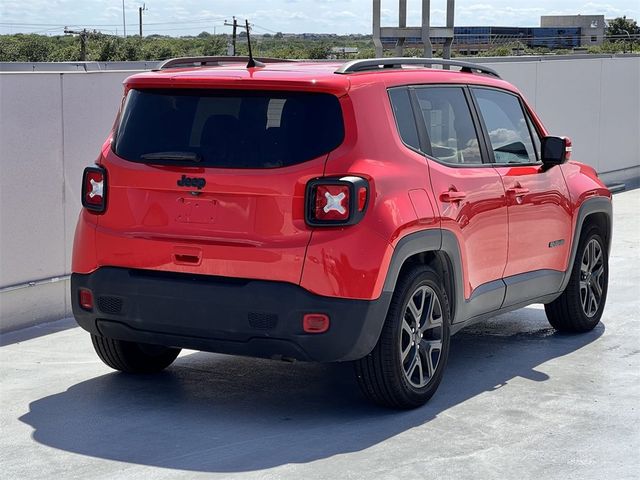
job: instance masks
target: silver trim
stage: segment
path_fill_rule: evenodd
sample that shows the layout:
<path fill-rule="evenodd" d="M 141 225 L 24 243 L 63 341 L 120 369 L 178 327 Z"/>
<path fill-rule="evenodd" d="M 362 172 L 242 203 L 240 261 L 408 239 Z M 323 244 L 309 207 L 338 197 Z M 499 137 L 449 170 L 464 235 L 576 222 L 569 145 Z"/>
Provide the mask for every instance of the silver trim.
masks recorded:
<path fill-rule="evenodd" d="M 432 65 L 440 65 L 444 67 L 454 66 L 455 67 L 460 67 L 463 72 L 471 73 L 475 72 L 489 75 L 500 78 L 499 74 L 494 69 L 475 63 L 437 58 L 415 58 L 394 57 L 390 58 L 382 58 L 354 60 L 346 63 L 338 68 L 334 73 L 341 74 L 380 70 L 387 68 L 402 68 L 403 65 L 409 65 L 422 66 L 430 69 Z"/>
<path fill-rule="evenodd" d="M 55 283 L 66 281 L 70 279 L 70 275 L 61 275 L 52 277 L 30 281 L 24 283 L 11 285 L 0 288 L 0 293 L 4 293 L 22 289 L 32 287 Z"/>
<path fill-rule="evenodd" d="M 218 66 L 222 63 L 246 63 L 249 61 L 249 57 L 245 56 L 200 56 L 198 57 L 182 57 L 169 59 L 159 63 L 155 70 L 162 70 L 172 68 L 184 68 L 210 66 Z M 287 63 L 296 62 L 296 60 L 283 59 L 263 57 L 254 57 L 254 60 L 264 63 Z"/>

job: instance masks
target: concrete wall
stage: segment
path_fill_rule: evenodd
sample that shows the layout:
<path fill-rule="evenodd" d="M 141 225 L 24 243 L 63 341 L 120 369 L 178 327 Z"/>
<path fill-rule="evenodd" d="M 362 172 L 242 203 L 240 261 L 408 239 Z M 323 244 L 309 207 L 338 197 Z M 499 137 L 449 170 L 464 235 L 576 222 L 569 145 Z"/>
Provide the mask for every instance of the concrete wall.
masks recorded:
<path fill-rule="evenodd" d="M 615 172 L 631 168 L 639 169 L 640 161 L 640 56 L 594 58 L 586 56 L 564 60 L 519 62 L 513 61 L 483 61 L 482 63 L 497 70 L 502 77 L 518 87 L 534 108 L 551 134 L 569 136 L 573 142 L 573 159 L 589 164 L 601 173 L 611 172 L 602 178 L 616 180 Z"/>
<path fill-rule="evenodd" d="M 0 331 L 12 329 L 46 320 L 58 319 L 71 314 L 68 296 L 69 284 L 63 277 L 69 272 L 74 229 L 80 206 L 80 178 L 83 167 L 93 163 L 114 119 L 122 92 L 122 80 L 133 72 L 99 73 L 22 73 L 0 74 Z M 51 282 L 50 277 L 59 277 Z"/>
<path fill-rule="evenodd" d="M 134 72 L 111 71 L 80 72 L 0 73 L 0 332 L 70 315 L 68 279 L 74 230 L 80 204 L 80 178 L 83 167 L 93 163 L 115 117 L 122 90 L 122 80 Z M 590 164 L 611 178 L 640 174 L 640 56 L 617 58 L 582 58 L 566 60 L 541 61 L 537 59 L 484 60 L 521 89 L 553 134 L 566 134 L 574 140 L 574 158 Z"/>

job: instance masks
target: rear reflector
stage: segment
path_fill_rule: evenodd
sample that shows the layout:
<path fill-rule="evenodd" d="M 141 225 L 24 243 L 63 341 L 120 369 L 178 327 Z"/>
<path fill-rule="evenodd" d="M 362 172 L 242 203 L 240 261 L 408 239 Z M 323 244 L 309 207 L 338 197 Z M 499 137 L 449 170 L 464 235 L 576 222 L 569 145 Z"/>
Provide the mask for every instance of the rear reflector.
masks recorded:
<path fill-rule="evenodd" d="M 93 310 L 93 295 L 90 289 L 80 288 L 78 291 L 78 297 L 80 306 L 85 310 L 89 311 Z"/>
<path fill-rule="evenodd" d="M 100 167 L 88 167 L 84 169 L 82 184 L 82 206 L 95 213 L 103 213 L 106 207 L 106 198 L 107 188 L 106 171 Z"/>
<path fill-rule="evenodd" d="M 309 333 L 324 333 L 329 329 L 330 323 L 329 317 L 325 314 L 319 314 L 316 313 L 312 314 L 305 314 L 303 318 L 303 328 L 304 332 Z"/>

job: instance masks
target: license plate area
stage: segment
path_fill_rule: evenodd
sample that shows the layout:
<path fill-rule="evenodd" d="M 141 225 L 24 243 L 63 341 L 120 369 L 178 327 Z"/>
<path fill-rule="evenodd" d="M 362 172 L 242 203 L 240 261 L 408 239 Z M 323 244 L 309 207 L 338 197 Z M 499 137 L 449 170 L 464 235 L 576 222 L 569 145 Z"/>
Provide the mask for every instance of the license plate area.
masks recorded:
<path fill-rule="evenodd" d="M 218 203 L 219 202 L 215 199 L 180 197 L 177 201 L 178 205 L 176 215 L 176 222 L 180 223 L 203 224 L 211 224 L 216 222 L 216 214 Z"/>

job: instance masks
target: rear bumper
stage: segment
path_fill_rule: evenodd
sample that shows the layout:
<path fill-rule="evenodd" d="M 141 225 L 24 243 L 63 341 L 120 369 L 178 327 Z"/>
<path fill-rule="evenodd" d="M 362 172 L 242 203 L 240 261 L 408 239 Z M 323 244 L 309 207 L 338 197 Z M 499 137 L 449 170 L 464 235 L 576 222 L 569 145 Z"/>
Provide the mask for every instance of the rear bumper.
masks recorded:
<path fill-rule="evenodd" d="M 347 361 L 363 357 L 373 349 L 380 333 L 390 301 L 390 293 L 385 293 L 378 299 L 373 301 L 340 299 L 315 295 L 298 286 L 283 282 L 239 279 L 108 267 L 103 267 L 90 274 L 73 274 L 71 278 L 71 293 L 73 313 L 79 325 L 91 333 L 122 340 L 164 345 L 198 350 L 270 358 L 290 358 L 313 361 Z M 302 318 L 305 313 L 325 313 L 330 317 L 331 325 L 327 332 L 319 334 L 306 334 L 302 328 Z M 94 309 L 90 312 L 81 308 L 78 301 L 78 288 L 89 288 L 94 294 Z"/>

